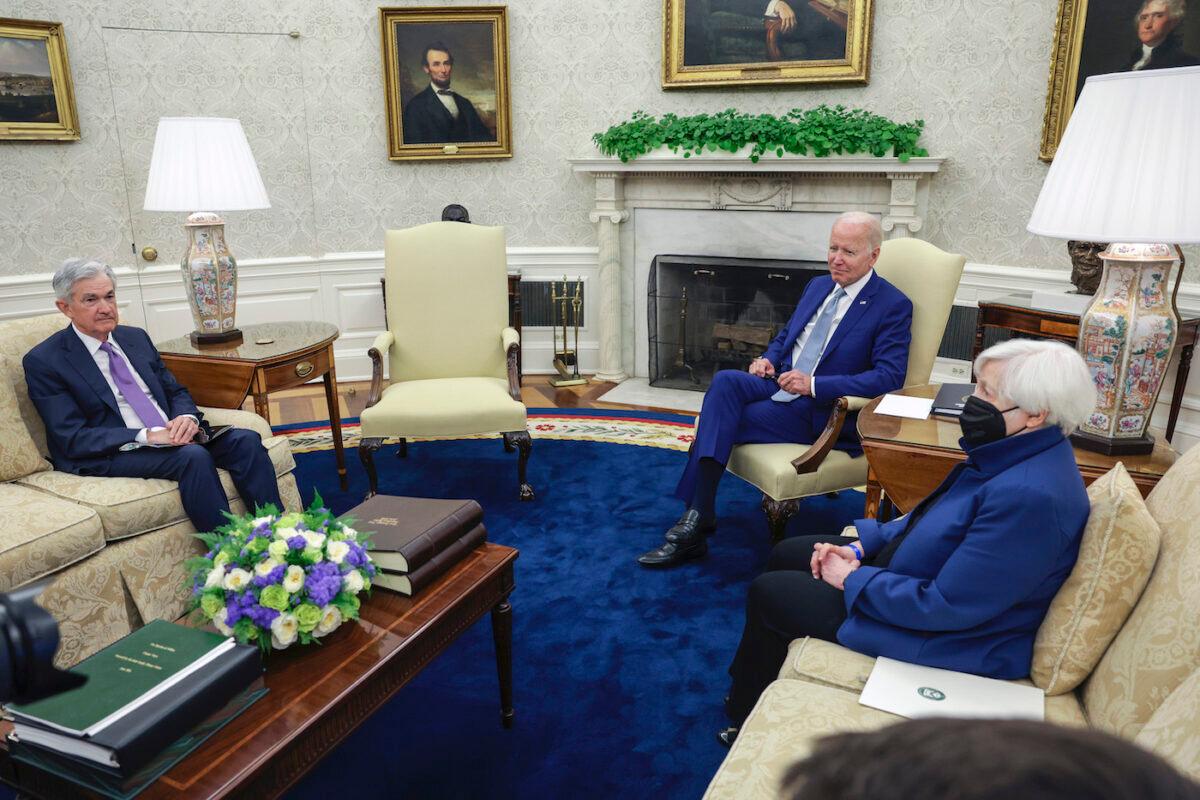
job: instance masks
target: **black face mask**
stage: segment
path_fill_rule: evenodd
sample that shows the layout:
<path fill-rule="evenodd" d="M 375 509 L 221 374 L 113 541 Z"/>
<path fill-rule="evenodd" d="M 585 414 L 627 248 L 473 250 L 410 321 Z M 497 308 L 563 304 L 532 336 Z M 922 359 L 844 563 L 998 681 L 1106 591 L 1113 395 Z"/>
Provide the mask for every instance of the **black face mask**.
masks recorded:
<path fill-rule="evenodd" d="M 1018 408 L 1018 405 L 1002 411 L 992 404 L 976 396 L 972 395 L 966 400 L 959 420 L 964 439 L 972 446 L 987 444 L 1005 438 L 1007 434 L 1006 424 L 1003 414 Z"/>

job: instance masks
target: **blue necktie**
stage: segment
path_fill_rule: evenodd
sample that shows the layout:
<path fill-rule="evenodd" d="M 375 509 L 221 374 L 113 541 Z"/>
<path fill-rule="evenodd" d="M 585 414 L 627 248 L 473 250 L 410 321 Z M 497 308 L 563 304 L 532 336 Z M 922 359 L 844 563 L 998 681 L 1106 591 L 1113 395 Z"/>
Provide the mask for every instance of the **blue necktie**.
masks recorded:
<path fill-rule="evenodd" d="M 846 293 L 843 287 L 838 286 L 831 299 L 827 302 L 819 315 L 799 356 L 791 368 L 811 376 L 820 356 L 830 332 L 839 301 Z M 800 396 L 781 389 L 769 398 L 777 402 L 792 402 Z"/>

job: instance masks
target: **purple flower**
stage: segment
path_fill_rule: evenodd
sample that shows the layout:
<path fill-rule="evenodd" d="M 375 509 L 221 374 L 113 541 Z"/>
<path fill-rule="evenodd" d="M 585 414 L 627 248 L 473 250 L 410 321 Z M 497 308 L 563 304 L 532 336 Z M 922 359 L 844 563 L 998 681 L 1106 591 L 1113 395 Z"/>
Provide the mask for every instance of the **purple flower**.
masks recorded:
<path fill-rule="evenodd" d="M 294 550 L 301 550 L 305 548 L 307 543 L 303 536 L 293 536 L 287 540 L 288 548 Z"/>
<path fill-rule="evenodd" d="M 306 571 L 305 586 L 309 600 L 317 606 L 322 607 L 330 603 L 340 590 L 342 583 L 341 574 L 337 565 L 327 561 L 323 561 L 312 566 Z"/>
<path fill-rule="evenodd" d="M 274 568 L 271 572 L 266 575 L 257 575 L 252 579 L 252 583 L 260 588 L 273 584 L 281 583 L 286 570 L 286 564 L 281 564 Z"/>
<path fill-rule="evenodd" d="M 349 551 L 344 561 L 349 563 L 352 567 L 362 567 L 366 565 L 367 561 L 366 553 L 363 547 L 355 542 L 349 541 Z"/>
<path fill-rule="evenodd" d="M 256 603 L 245 611 L 244 616 L 251 620 L 257 627 L 263 630 L 269 630 L 271 624 L 279 614 L 279 612 Z"/>
<path fill-rule="evenodd" d="M 257 525 L 255 527 L 251 533 L 250 538 L 267 536 L 268 537 L 272 534 L 271 523 L 265 519 Z"/>

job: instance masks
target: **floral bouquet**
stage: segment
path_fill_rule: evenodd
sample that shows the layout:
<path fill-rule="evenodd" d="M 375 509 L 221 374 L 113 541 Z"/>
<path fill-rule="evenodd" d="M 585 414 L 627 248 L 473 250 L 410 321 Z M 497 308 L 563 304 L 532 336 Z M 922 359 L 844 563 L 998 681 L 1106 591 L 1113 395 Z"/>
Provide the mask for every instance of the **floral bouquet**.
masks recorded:
<path fill-rule="evenodd" d="M 360 605 L 359 593 L 369 588 L 376 571 L 367 552 L 370 544 L 366 537 L 330 513 L 318 494 L 307 510 L 280 515 L 272 504 L 258 510 L 258 515 L 228 516 L 230 522 L 210 533 L 195 534 L 208 548 L 208 552 L 185 563 L 191 576 L 192 610 L 196 609 L 224 635 L 232 635 L 241 643 L 257 642 L 262 650 L 285 649 L 297 641 L 305 645 L 335 630 L 347 619 L 357 619 Z"/>

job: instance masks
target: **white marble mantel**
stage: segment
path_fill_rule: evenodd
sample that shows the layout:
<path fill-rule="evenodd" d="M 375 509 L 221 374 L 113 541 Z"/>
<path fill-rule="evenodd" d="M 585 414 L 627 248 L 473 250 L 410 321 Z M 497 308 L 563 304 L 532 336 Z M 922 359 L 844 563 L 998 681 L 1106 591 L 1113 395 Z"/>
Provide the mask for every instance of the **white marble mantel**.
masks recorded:
<path fill-rule="evenodd" d="M 620 383 L 628 374 L 623 362 L 633 358 L 623 338 L 622 273 L 633 269 L 631 253 L 622 253 L 620 229 L 634 208 L 833 213 L 856 209 L 879 215 L 887 238 L 919 235 L 926 216 L 930 178 L 942 167 L 942 158 L 913 158 L 904 163 L 895 157 L 850 156 L 812 157 L 766 154 L 755 164 L 743 154 L 715 153 L 686 158 L 664 150 L 624 163 L 613 157 L 591 157 L 570 160 L 574 171 L 593 175 L 595 196 L 589 218 L 597 226 L 599 257 L 598 339 L 601 351 L 596 379 Z"/>

